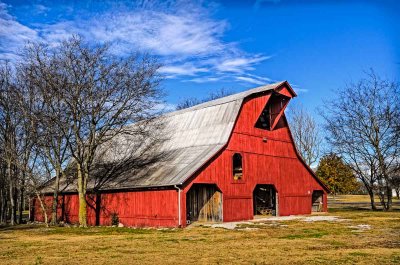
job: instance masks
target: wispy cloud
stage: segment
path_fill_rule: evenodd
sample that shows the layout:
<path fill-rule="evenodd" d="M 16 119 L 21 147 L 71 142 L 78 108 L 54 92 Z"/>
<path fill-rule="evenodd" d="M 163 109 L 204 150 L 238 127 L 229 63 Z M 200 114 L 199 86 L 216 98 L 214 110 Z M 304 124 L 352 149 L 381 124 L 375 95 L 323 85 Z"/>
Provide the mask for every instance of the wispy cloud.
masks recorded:
<path fill-rule="evenodd" d="M 224 42 L 224 35 L 229 29 L 228 21 L 215 19 L 210 15 L 211 11 L 201 5 L 178 1 L 160 5 L 153 1 L 144 1 L 141 6 L 114 9 L 109 8 L 101 12 L 64 20 L 50 24 L 42 23 L 29 27 L 19 23 L 17 19 L 9 14 L 6 5 L 0 3 L 0 58 L 16 56 L 27 40 L 42 41 L 54 46 L 74 34 L 81 34 L 88 40 L 111 44 L 112 53 L 124 56 L 136 51 L 148 52 L 159 57 L 164 66 L 159 70 L 169 78 L 176 78 L 197 83 L 212 82 L 224 79 L 236 80 L 256 84 L 267 81 L 254 76 L 250 76 L 251 72 L 255 70 L 257 65 L 271 58 L 262 54 L 253 54 L 242 51 L 238 42 Z M 38 12 L 46 13 L 50 8 L 43 5 L 31 6 Z"/>
<path fill-rule="evenodd" d="M 185 63 L 181 65 L 169 65 L 161 67 L 160 72 L 160 73 L 170 75 L 177 76 L 181 75 L 186 76 L 193 76 L 199 73 L 205 73 L 209 71 L 207 68 L 201 67 L 197 67 L 190 63 Z"/>
<path fill-rule="evenodd" d="M 217 69 L 223 72 L 234 72 L 239 73 L 244 71 L 253 70 L 254 70 L 254 65 L 266 60 L 270 58 L 270 56 L 254 55 L 256 56 L 248 57 L 235 57 L 224 60 L 218 64 L 217 65 Z"/>
<path fill-rule="evenodd" d="M 93 36 L 95 39 L 110 42 L 114 42 L 128 50 L 134 48 L 149 50 L 156 54 L 166 56 L 205 56 L 214 54 L 223 51 L 225 46 L 219 39 L 226 27 L 226 22 L 222 21 L 215 21 L 196 15 L 181 15 L 164 13 L 157 11 L 138 11 L 136 12 L 122 12 L 115 14 L 108 13 L 100 17 L 94 19 L 80 26 L 87 29 L 88 34 Z"/>
<path fill-rule="evenodd" d="M 273 82 L 274 81 L 268 78 L 255 75 L 251 74 L 247 74 L 244 76 L 235 76 L 236 80 L 258 85 L 264 85 L 264 84 Z"/>
<path fill-rule="evenodd" d="M 189 82 L 199 83 L 203 83 L 214 82 L 219 81 L 223 79 L 222 77 L 214 77 L 210 76 L 207 76 L 203 77 L 199 77 L 191 79 L 185 80 Z"/>
<path fill-rule="evenodd" d="M 38 35 L 36 31 L 16 21 L 16 19 L 7 12 L 7 5 L 1 2 L 0 3 L 0 59 L 5 60 L 13 60 L 17 58 L 19 52 L 23 47 L 27 41 L 34 41 L 38 39 Z"/>
<path fill-rule="evenodd" d="M 309 89 L 299 87 L 299 86 L 293 83 L 291 83 L 291 87 L 294 89 L 297 94 L 303 94 L 309 92 Z"/>

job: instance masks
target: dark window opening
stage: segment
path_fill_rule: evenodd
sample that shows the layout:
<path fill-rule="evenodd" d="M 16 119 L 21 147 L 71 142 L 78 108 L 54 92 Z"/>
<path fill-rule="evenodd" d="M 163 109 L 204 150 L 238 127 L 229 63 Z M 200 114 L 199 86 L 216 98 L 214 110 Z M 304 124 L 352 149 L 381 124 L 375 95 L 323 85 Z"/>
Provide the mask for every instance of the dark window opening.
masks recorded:
<path fill-rule="evenodd" d="M 243 175 L 242 161 L 242 157 L 241 154 L 237 153 L 236 152 L 233 156 L 233 176 L 235 180 L 239 180 L 242 179 Z"/>

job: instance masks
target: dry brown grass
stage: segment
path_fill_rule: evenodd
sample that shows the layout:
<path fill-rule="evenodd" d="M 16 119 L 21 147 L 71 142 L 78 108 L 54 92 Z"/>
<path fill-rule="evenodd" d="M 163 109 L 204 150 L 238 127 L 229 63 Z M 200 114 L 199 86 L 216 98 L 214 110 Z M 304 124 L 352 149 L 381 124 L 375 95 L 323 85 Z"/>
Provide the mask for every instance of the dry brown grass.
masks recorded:
<path fill-rule="evenodd" d="M 330 201 L 348 202 L 364 202 L 369 203 L 370 201 L 370 199 L 368 195 L 337 195 L 334 197 L 330 195 L 329 198 Z"/>
<path fill-rule="evenodd" d="M 400 212 L 374 212 L 366 210 L 332 209 L 328 215 L 333 215 L 347 220 L 340 222 L 318 222 L 306 223 L 300 220 L 273 223 L 269 222 L 252 225 L 242 225 L 241 229 L 229 230 L 198 226 L 185 229 L 142 229 L 95 227 L 86 229 L 62 227 L 46 228 L 39 226 L 19 226 L 15 228 L 0 228 L 0 264 L 165 264 L 333 264 L 400 264 Z M 370 225 L 372 229 L 363 231 L 348 226 Z"/>

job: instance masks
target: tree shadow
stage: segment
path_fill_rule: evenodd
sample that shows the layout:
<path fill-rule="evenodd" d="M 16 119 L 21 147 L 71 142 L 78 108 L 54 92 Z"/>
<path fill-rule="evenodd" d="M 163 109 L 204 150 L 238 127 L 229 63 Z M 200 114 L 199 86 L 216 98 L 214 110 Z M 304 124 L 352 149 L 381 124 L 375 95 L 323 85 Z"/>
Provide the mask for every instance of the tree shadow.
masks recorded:
<path fill-rule="evenodd" d="M 102 194 L 112 191 L 119 190 L 126 190 L 134 188 L 145 180 L 156 171 L 171 158 L 171 152 L 166 150 L 164 143 L 170 138 L 169 134 L 165 129 L 165 124 L 163 119 L 159 118 L 150 124 L 146 123 L 142 128 L 140 124 L 131 125 L 131 131 L 126 132 L 106 143 L 102 147 L 97 153 L 92 172 L 92 177 L 88 184 L 88 195 L 87 199 L 88 205 L 95 213 L 95 225 L 100 225 L 102 212 L 107 216 L 113 213 L 102 203 Z M 128 202 L 122 202 L 127 204 Z"/>

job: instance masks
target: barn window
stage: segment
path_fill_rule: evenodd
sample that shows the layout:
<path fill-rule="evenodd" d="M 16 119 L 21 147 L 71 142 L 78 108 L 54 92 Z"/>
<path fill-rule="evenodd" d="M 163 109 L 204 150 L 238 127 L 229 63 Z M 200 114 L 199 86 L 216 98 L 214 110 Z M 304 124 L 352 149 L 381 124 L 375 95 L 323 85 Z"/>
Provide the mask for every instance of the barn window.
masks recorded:
<path fill-rule="evenodd" d="M 233 174 L 234 180 L 238 180 L 242 179 L 243 173 L 242 161 L 242 157 L 241 154 L 237 153 L 236 152 L 233 156 Z"/>
<path fill-rule="evenodd" d="M 273 130 L 274 128 L 278 122 L 280 117 L 283 113 L 284 110 L 286 106 L 289 101 L 287 97 L 282 95 L 277 94 L 273 94 L 266 105 L 258 119 L 255 126 L 256 127 L 260 129 L 269 130 Z"/>

